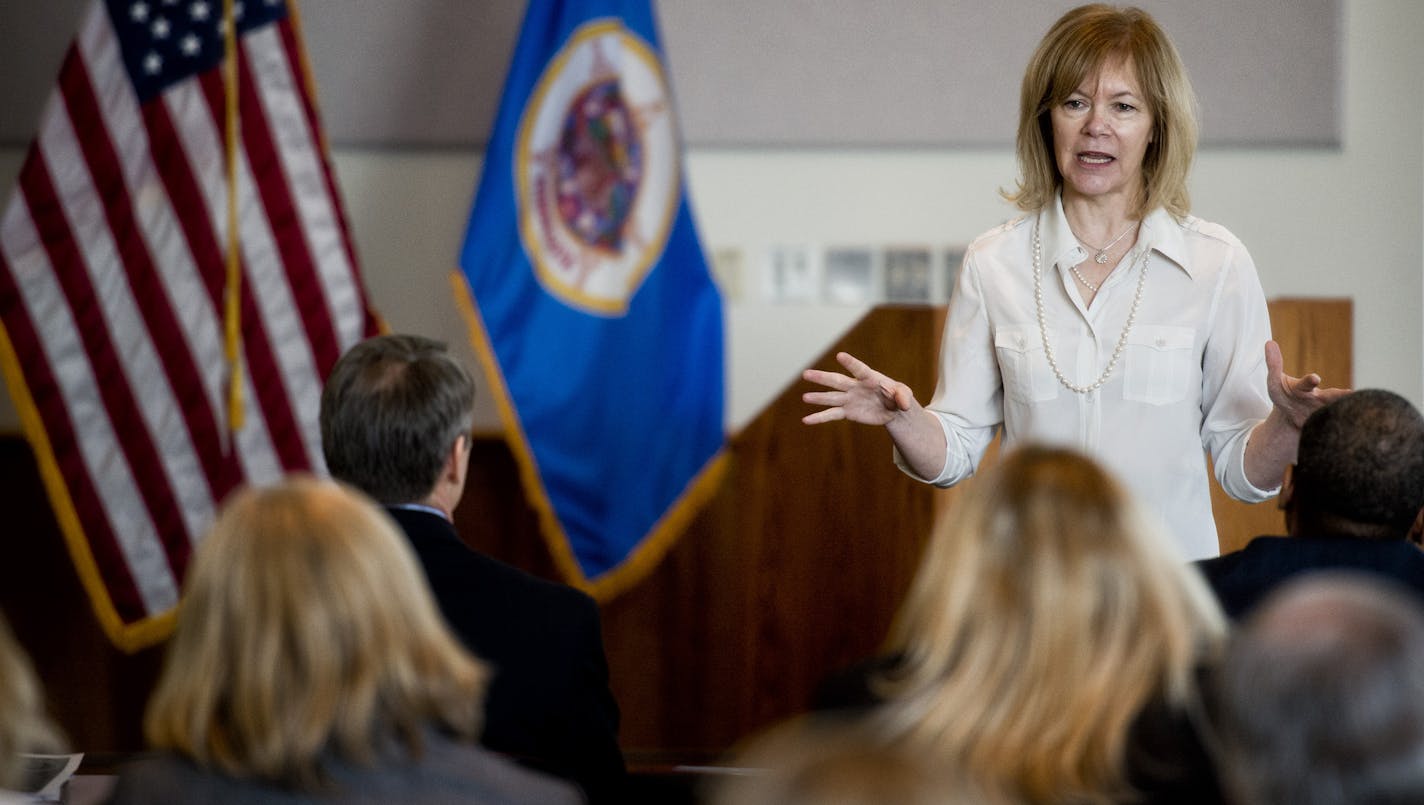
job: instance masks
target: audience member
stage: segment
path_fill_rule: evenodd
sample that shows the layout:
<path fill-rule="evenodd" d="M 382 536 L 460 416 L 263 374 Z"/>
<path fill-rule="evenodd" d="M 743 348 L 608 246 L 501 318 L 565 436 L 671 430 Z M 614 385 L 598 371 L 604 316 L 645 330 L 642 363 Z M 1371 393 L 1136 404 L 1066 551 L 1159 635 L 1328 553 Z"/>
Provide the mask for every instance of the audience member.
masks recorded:
<path fill-rule="evenodd" d="M 1200 716 L 1197 669 L 1214 658 L 1226 631 L 1223 616 L 1197 574 L 1179 559 L 1160 526 L 1094 461 L 1073 451 L 1028 445 L 1011 453 L 939 522 L 889 639 L 889 656 L 863 677 L 862 691 L 881 703 L 867 715 L 890 740 L 908 745 L 960 770 L 994 802 L 1047 803 L 1211 803 L 1222 797 L 1194 721 Z"/>
<path fill-rule="evenodd" d="M 358 493 L 334 482 L 297 478 L 277 487 L 243 491 L 227 504 L 197 551 L 186 580 L 177 626 L 144 720 L 147 739 L 159 751 L 121 771 L 114 803 L 460 802 L 579 802 L 573 786 L 518 766 L 476 746 L 487 670 L 462 648 L 440 617 L 411 552 L 387 517 Z"/>
<path fill-rule="evenodd" d="M 472 550 L 460 538 L 451 520 L 465 486 L 475 386 L 466 369 L 437 342 L 412 335 L 387 335 L 368 339 L 349 350 L 335 365 L 323 391 L 320 416 L 324 454 L 331 474 L 384 504 L 413 547 L 445 618 L 470 650 L 493 666 L 482 744 L 580 784 L 593 802 L 618 801 L 625 781 L 623 759 L 617 742 L 618 708 L 610 690 L 598 608 L 592 598 L 568 586 L 545 581 Z"/>
<path fill-rule="evenodd" d="M 732 762 L 734 770 L 711 787 L 711 805 L 897 805 L 988 805 L 988 801 L 964 787 L 947 769 L 925 757 L 887 743 L 854 720 L 818 716 L 797 718 L 778 725 L 753 739 L 735 753 Z"/>
<path fill-rule="evenodd" d="M 1242 550 L 1198 563 L 1228 615 L 1238 619 L 1278 583 L 1303 572 L 1332 568 L 1350 568 L 1387 576 L 1424 597 L 1424 554 L 1417 546 L 1424 527 L 1424 417 L 1409 401 L 1387 390 L 1359 390 L 1312 413 L 1302 428 L 1297 459 L 1288 472 L 1280 497 L 1288 537 L 1258 536 Z"/>
<path fill-rule="evenodd" d="M 46 713 L 41 685 L 29 658 L 14 637 L 5 619 L 0 616 L 0 804 L 30 801 L 23 795 L 15 793 L 27 787 L 21 754 L 38 752 L 49 753 L 61 751 L 64 741 L 58 729 Z"/>
<path fill-rule="evenodd" d="M 1214 684 L 1223 781 L 1238 805 L 1380 805 L 1424 802 L 1424 618 L 1417 601 L 1386 578 L 1354 571 L 1329 571 L 1286 582 L 1247 617 L 1228 650 Z"/>

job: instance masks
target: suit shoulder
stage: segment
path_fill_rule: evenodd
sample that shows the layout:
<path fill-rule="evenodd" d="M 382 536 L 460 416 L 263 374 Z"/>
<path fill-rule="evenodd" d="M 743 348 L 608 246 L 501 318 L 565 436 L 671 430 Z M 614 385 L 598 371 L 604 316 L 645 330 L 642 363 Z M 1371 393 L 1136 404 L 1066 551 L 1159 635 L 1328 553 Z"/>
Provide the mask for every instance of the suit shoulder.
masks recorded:
<path fill-rule="evenodd" d="M 1214 586 L 1224 581 L 1234 573 L 1241 571 L 1276 555 L 1284 541 L 1284 537 L 1263 535 L 1254 538 L 1240 549 L 1219 556 L 1194 561 L 1192 564 L 1196 566 L 1208 582 Z"/>
<path fill-rule="evenodd" d="M 486 569 L 489 574 L 498 576 L 503 581 L 526 595 L 543 598 L 552 603 L 572 607 L 596 607 L 594 600 L 585 592 L 569 585 L 544 578 L 477 551 L 470 551 Z"/>

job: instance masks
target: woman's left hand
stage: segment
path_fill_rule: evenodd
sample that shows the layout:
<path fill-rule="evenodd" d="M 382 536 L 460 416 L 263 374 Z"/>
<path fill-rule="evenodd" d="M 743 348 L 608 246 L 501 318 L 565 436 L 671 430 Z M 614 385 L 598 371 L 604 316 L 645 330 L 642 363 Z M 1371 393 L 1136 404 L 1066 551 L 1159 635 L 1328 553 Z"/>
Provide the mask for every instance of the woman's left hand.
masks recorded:
<path fill-rule="evenodd" d="M 1329 403 L 1350 393 L 1350 389 L 1321 387 L 1321 377 L 1313 372 L 1299 378 L 1284 373 L 1282 353 L 1279 346 L 1273 339 L 1265 343 L 1268 394 L 1275 408 L 1293 428 L 1299 429 L 1311 413 Z"/>

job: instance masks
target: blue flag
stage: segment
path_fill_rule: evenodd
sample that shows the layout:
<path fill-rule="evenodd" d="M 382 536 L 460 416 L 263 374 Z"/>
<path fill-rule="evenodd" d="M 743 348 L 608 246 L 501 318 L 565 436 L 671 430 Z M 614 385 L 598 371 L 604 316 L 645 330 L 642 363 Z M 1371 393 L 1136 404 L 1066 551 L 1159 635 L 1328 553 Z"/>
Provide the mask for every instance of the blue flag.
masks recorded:
<path fill-rule="evenodd" d="M 461 255 L 461 272 L 473 299 L 471 335 L 486 370 L 525 483 L 557 562 L 572 581 L 606 597 L 630 585 L 653 565 L 715 487 L 723 461 L 723 340 L 721 307 L 684 193 L 680 141 L 650 0 L 530 0 L 506 83 Z"/>

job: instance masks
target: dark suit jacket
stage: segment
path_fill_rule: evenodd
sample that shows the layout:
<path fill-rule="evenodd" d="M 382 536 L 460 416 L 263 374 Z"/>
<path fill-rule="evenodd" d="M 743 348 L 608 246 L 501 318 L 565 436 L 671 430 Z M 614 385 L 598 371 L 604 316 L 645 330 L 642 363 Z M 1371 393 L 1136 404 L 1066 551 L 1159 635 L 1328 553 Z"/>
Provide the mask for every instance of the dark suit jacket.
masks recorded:
<path fill-rule="evenodd" d="M 576 781 L 594 802 L 618 801 L 625 782 L 625 770 L 617 739 L 619 712 L 609 686 L 598 607 L 590 597 L 574 588 L 543 580 L 470 549 L 460 539 L 451 523 L 434 514 L 418 510 L 387 508 L 412 543 L 445 618 L 468 648 L 492 666 L 494 677 L 487 696 L 485 726 L 481 742 L 486 748 L 515 757 L 530 766 Z"/>
<path fill-rule="evenodd" d="M 1241 550 L 1215 558 L 1196 562 L 1227 614 L 1238 620 L 1279 584 L 1296 575 L 1319 570 L 1356 570 L 1386 577 L 1408 588 L 1424 601 L 1424 552 L 1405 539 L 1377 541 L 1346 537 L 1279 537 L 1263 536 L 1253 540 Z"/>
<path fill-rule="evenodd" d="M 575 805 L 582 800 L 572 785 L 522 768 L 477 746 L 456 743 L 429 735 L 418 760 L 401 757 L 386 758 L 369 767 L 329 759 L 323 766 L 330 778 L 330 787 L 319 793 L 302 792 L 198 767 L 190 760 L 170 752 L 157 752 L 139 757 L 122 767 L 109 805 L 154 805 L 200 803 L 207 805 L 299 805 L 321 802 L 349 805 L 385 805 L 389 803 L 420 803 L 424 805 L 517 805 L 523 803 L 548 803 L 552 805 Z"/>

